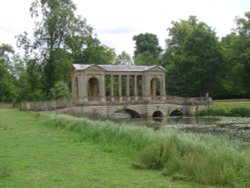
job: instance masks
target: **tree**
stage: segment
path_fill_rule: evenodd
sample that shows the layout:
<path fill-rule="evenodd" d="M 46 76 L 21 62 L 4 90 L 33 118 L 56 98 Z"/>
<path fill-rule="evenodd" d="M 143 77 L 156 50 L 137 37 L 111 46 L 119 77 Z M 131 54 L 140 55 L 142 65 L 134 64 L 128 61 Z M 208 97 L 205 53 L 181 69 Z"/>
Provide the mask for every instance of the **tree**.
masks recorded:
<path fill-rule="evenodd" d="M 190 16 L 188 20 L 182 20 L 179 22 L 172 22 L 172 28 L 169 28 L 169 38 L 166 40 L 167 44 L 167 48 L 164 57 L 164 64 L 167 71 L 166 78 L 167 92 L 172 95 L 189 96 L 204 96 L 208 91 L 213 96 L 220 94 L 221 81 L 224 71 L 224 67 L 218 41 L 214 31 L 207 25 L 203 22 L 199 22 L 196 17 Z"/>
<path fill-rule="evenodd" d="M 118 55 L 116 59 L 115 64 L 119 64 L 132 65 L 133 64 L 132 59 L 129 54 L 124 51 L 122 51 L 121 54 Z"/>
<path fill-rule="evenodd" d="M 221 43 L 223 58 L 226 64 L 227 71 L 227 75 L 223 81 L 223 85 L 228 96 L 231 97 L 246 97 L 246 96 L 250 97 L 250 85 L 249 87 L 250 77 L 249 73 L 250 71 L 250 12 L 246 12 L 244 18 L 236 17 L 236 27 L 233 32 L 222 38 Z"/>
<path fill-rule="evenodd" d="M 35 27 L 33 37 L 29 37 L 27 31 L 17 36 L 17 43 L 19 47 L 24 49 L 25 53 L 25 62 L 32 62 L 30 69 L 40 69 L 39 78 L 39 88 L 35 87 L 38 92 L 31 92 L 40 94 L 31 98 L 40 98 L 45 92 L 45 96 L 49 97 L 50 90 L 57 82 L 61 81 L 70 86 L 71 82 L 71 69 L 72 63 L 87 64 L 99 63 L 104 64 L 113 63 L 115 58 L 114 50 L 104 45 L 102 45 L 93 32 L 93 28 L 87 24 L 87 20 L 75 14 L 76 7 L 72 0 L 36 0 L 31 4 L 30 11 L 31 15 L 35 20 Z M 28 74 L 27 78 L 29 82 L 33 82 Z M 26 72 L 32 75 L 32 72 L 28 71 Z"/>
<path fill-rule="evenodd" d="M 60 81 L 56 83 L 53 88 L 50 89 L 50 94 L 52 99 L 65 99 L 70 97 L 70 94 L 69 89 L 66 83 L 65 83 L 61 81 Z"/>
<path fill-rule="evenodd" d="M 159 57 L 162 50 L 160 46 L 159 45 L 158 39 L 156 35 L 150 33 L 146 33 L 144 34 L 140 34 L 133 37 L 133 39 L 135 42 L 136 48 L 135 46 L 134 56 L 135 64 L 155 64 L 159 64 Z M 152 60 L 154 61 L 150 62 L 148 62 Z M 144 60 L 147 60 L 145 63 Z"/>
<path fill-rule="evenodd" d="M 32 17 L 36 19 L 35 24 L 35 30 L 32 39 L 29 39 L 28 34 L 25 32 L 17 37 L 18 45 L 25 50 L 27 61 L 34 60 L 38 65 L 42 65 L 42 70 L 43 88 L 48 96 L 49 89 L 53 87 L 56 82 L 62 81 L 70 85 L 70 72 L 72 63 L 77 61 L 79 52 L 81 52 L 89 45 L 90 41 L 94 41 L 93 29 L 87 24 L 85 19 L 75 15 L 76 7 L 71 0 L 37 0 L 32 3 L 30 10 Z"/>
<path fill-rule="evenodd" d="M 15 84 L 16 80 L 14 76 L 11 73 L 11 64 L 12 64 L 10 56 L 14 54 L 14 51 L 12 46 L 8 44 L 1 44 L 0 47 L 0 102 L 14 102 L 17 95 L 17 89 Z"/>
<path fill-rule="evenodd" d="M 243 70 L 241 73 L 246 96 L 250 97 L 250 84 L 249 86 L 250 80 L 250 73 L 249 75 L 250 69 L 250 12 L 246 12 L 245 14 L 245 18 L 237 18 L 236 21 L 237 26 L 236 31 L 236 32 L 239 37 L 238 45 L 234 47 L 238 48 L 239 53 L 238 60 L 239 64 L 241 64 Z"/>
<path fill-rule="evenodd" d="M 141 53 L 134 57 L 136 58 L 134 58 L 135 64 L 140 65 L 148 65 L 146 66 L 154 65 L 158 65 L 159 63 L 159 59 L 154 57 L 149 51 L 148 51 Z"/>
<path fill-rule="evenodd" d="M 226 73 L 227 73 L 223 79 L 223 85 L 224 93 L 222 97 L 241 97 L 245 95 L 245 91 L 243 81 L 243 76 L 242 78 L 244 68 L 243 64 L 239 61 L 239 57 L 241 53 L 239 50 L 240 39 L 235 32 L 232 32 L 232 33 L 222 38 L 221 42 L 220 42 L 223 59 L 225 66 Z"/>
<path fill-rule="evenodd" d="M 82 52 L 79 64 L 113 64 L 115 60 L 116 55 L 114 49 L 107 47 L 109 46 L 99 44 L 97 43 L 98 44 L 93 44 L 91 45 Z"/>

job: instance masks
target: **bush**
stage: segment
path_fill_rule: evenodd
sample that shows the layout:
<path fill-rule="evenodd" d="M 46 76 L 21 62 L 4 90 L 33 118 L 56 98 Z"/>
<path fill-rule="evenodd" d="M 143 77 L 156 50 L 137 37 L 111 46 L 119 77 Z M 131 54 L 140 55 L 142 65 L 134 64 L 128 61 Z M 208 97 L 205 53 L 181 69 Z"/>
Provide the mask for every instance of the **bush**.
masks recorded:
<path fill-rule="evenodd" d="M 196 116 L 222 116 L 239 117 L 250 117 L 250 108 L 242 107 L 236 107 L 228 109 L 222 108 L 215 108 L 211 107 L 213 108 L 203 109 L 205 110 L 200 110 L 196 112 Z"/>
<path fill-rule="evenodd" d="M 210 108 L 202 110 L 196 112 L 196 115 L 199 116 L 225 116 L 227 112 L 226 111 L 225 109 L 219 108 Z"/>
<path fill-rule="evenodd" d="M 250 110 L 249 108 L 237 107 L 238 108 L 234 108 L 230 109 L 229 114 L 228 112 L 228 116 L 243 117 L 250 117 Z"/>
<path fill-rule="evenodd" d="M 62 82 L 63 81 L 59 81 L 55 83 L 54 87 L 50 89 L 50 95 L 52 99 L 66 99 L 70 97 L 70 93 L 69 88 L 66 83 Z"/>

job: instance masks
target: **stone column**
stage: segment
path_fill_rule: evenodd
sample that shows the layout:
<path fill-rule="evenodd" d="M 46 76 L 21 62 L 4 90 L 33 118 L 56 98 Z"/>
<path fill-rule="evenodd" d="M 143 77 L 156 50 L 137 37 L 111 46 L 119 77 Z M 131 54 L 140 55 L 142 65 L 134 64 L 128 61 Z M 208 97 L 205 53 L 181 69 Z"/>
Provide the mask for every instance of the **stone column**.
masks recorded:
<path fill-rule="evenodd" d="M 119 87 L 119 91 L 118 89 L 119 95 L 118 93 L 119 97 L 119 101 L 122 102 L 122 82 L 121 77 L 123 76 L 119 75 L 119 85 L 118 83 Z"/>
<path fill-rule="evenodd" d="M 114 93 L 113 80 L 113 75 L 110 75 L 110 81 L 111 79 L 110 87 L 111 91 L 110 92 L 111 97 L 111 101 L 114 101 Z"/>
<path fill-rule="evenodd" d="M 142 84 L 143 88 L 143 100 L 146 101 L 150 101 L 151 99 L 150 91 L 151 91 L 150 89 L 151 85 L 150 87 L 151 83 L 150 76 L 146 71 L 143 76 Z"/>
<path fill-rule="evenodd" d="M 130 82 L 129 77 L 130 79 L 129 75 L 127 75 L 126 86 L 126 91 L 127 101 L 130 101 Z"/>
<path fill-rule="evenodd" d="M 137 75 L 134 75 L 134 95 L 136 102 L 138 99 L 138 87 L 137 84 L 138 86 L 137 81 Z"/>
<path fill-rule="evenodd" d="M 106 102 L 105 87 L 106 83 L 105 85 L 105 75 L 104 74 L 100 76 L 100 82 L 102 83 L 99 84 L 100 94 L 100 98 L 101 102 L 105 103 Z"/>
<path fill-rule="evenodd" d="M 81 95 L 81 99 L 82 98 L 84 102 L 88 102 L 88 81 L 87 76 L 84 72 L 81 76 L 81 78 L 82 78 L 80 83 L 81 87 L 80 86 L 81 92 L 80 90 Z"/>
<path fill-rule="evenodd" d="M 150 86 L 151 84 L 151 99 L 154 99 L 156 95 L 156 82 L 157 82 L 156 78 L 153 78 L 151 81 Z"/>
<path fill-rule="evenodd" d="M 164 100 L 166 99 L 166 93 L 165 82 L 165 78 L 163 74 L 161 77 L 161 84 L 162 90 L 161 95 L 161 99 Z"/>

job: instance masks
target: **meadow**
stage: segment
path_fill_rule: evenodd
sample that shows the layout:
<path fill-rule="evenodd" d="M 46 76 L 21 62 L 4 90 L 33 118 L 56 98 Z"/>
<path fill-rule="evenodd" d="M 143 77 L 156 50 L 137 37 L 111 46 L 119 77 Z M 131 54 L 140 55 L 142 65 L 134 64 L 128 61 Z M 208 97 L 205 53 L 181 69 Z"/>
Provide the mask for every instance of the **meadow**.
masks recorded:
<path fill-rule="evenodd" d="M 0 111 L 0 187 L 178 187 L 250 187 L 250 151 L 249 144 L 236 141 L 231 141 L 225 138 L 205 135 L 158 131 L 144 127 L 130 126 L 122 123 L 118 124 L 108 121 L 95 121 L 84 118 L 78 118 L 67 115 L 52 114 L 44 113 L 23 112 L 15 110 L 1 110 Z"/>
<path fill-rule="evenodd" d="M 211 106 L 207 109 L 202 110 L 197 112 L 196 115 L 201 116 L 221 116 L 240 117 L 250 117 L 250 100 L 248 99 L 229 99 L 225 100 L 225 99 L 223 100 L 214 100 Z"/>

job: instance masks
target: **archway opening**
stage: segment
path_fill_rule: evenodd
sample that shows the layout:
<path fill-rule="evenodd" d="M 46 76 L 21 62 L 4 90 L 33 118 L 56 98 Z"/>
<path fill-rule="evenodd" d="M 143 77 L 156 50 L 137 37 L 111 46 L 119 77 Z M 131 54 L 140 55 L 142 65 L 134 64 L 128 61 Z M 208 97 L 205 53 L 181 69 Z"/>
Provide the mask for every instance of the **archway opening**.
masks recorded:
<path fill-rule="evenodd" d="M 172 111 L 169 115 L 169 116 L 173 116 L 180 117 L 184 116 L 184 113 L 180 110 L 176 110 Z"/>
<path fill-rule="evenodd" d="M 162 121 L 163 117 L 163 113 L 160 111 L 155 111 L 152 116 L 153 120 L 158 121 Z"/>
<path fill-rule="evenodd" d="M 90 100 L 96 100 L 99 96 L 99 82 L 97 78 L 93 77 L 89 79 L 88 84 L 88 96 Z"/>
<path fill-rule="evenodd" d="M 124 109 L 124 111 L 125 111 L 129 114 L 131 118 L 140 118 L 140 114 L 137 112 L 133 110 L 129 109 Z"/>
<path fill-rule="evenodd" d="M 112 118 L 115 119 L 125 119 L 136 118 L 140 118 L 140 114 L 137 112 L 133 110 L 129 109 L 123 109 L 121 110 L 117 110 L 113 115 L 112 113 Z"/>

